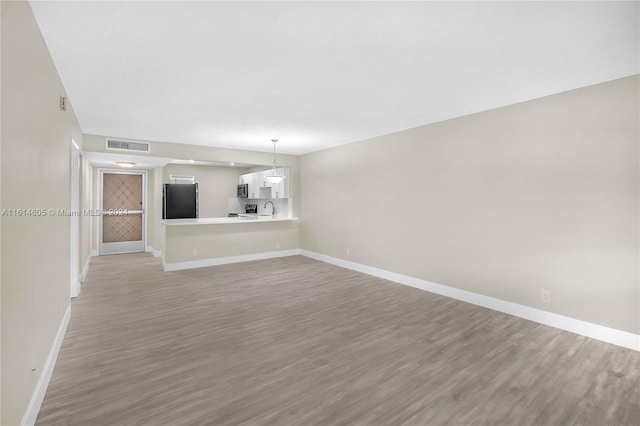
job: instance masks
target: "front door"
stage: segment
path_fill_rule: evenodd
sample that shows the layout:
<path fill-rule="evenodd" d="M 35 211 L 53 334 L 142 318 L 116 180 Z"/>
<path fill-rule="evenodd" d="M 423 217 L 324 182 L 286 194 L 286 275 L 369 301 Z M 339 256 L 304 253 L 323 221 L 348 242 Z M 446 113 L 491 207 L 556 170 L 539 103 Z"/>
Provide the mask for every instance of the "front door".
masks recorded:
<path fill-rule="evenodd" d="M 144 196 L 145 176 L 144 172 L 133 172 L 101 171 L 101 180 L 102 190 L 100 254 L 111 254 L 141 252 L 145 251 L 144 220 Z"/>

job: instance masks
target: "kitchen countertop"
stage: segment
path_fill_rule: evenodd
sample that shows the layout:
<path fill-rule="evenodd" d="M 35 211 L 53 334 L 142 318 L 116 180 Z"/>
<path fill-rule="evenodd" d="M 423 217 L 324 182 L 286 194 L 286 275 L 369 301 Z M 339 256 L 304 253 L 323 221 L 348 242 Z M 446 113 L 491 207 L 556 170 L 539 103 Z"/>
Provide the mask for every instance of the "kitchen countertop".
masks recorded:
<path fill-rule="evenodd" d="M 182 219 L 166 219 L 162 220 L 162 224 L 170 226 L 181 225 L 202 225 L 223 224 L 267 222 L 295 221 L 299 219 L 295 217 L 273 217 L 270 215 L 244 214 L 240 214 L 236 217 L 226 217 L 204 218 Z"/>

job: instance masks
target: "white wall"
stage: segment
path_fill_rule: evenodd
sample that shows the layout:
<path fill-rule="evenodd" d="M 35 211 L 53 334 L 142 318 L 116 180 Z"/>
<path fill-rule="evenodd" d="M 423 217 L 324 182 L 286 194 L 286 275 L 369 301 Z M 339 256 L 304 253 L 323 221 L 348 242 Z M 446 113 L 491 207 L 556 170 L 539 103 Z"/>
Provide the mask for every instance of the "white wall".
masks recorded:
<path fill-rule="evenodd" d="M 68 209 L 70 204 L 70 145 L 72 137 L 82 148 L 83 137 L 71 105 L 65 113 L 59 110 L 59 97 L 66 94 L 27 2 L 1 2 L 2 109 L 1 150 L 1 209 Z M 3 216 L 1 221 L 2 233 L 1 285 L 2 369 L 1 386 L 3 390 L 1 424 L 6 425 L 19 424 L 26 411 L 69 304 L 70 288 L 70 222 L 69 217 L 49 215 L 43 216 Z"/>
<path fill-rule="evenodd" d="M 156 168 L 149 171 L 148 175 L 147 192 L 147 245 L 153 248 L 155 255 L 162 254 L 164 250 L 164 229 L 161 223 L 162 211 L 162 190 L 163 168 Z"/>
<path fill-rule="evenodd" d="M 639 77 L 635 76 L 598 85 L 301 156 L 301 247 L 307 250 L 540 309 L 636 334 L 640 333 L 639 246 Z M 552 304 L 540 303 L 541 288 L 552 291 Z"/>

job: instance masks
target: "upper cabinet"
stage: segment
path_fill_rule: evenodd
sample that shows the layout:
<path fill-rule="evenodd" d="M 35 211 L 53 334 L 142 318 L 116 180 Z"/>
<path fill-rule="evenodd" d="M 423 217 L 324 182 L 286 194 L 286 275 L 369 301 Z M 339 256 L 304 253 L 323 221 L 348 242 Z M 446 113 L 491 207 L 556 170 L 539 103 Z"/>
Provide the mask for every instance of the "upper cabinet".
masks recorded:
<path fill-rule="evenodd" d="M 289 198 L 289 189 L 290 173 L 288 168 L 277 168 L 276 170 L 277 174 L 285 176 L 285 179 L 276 184 L 270 182 L 265 178 L 272 173 L 271 169 L 264 171 L 241 175 L 239 178 L 239 184 L 248 184 L 248 198 L 259 199 L 266 199 Z"/>
<path fill-rule="evenodd" d="M 243 175 L 247 177 L 248 191 L 248 198 L 253 198 L 255 199 L 262 198 L 260 195 L 260 190 L 262 183 L 262 178 L 255 173 L 251 173 L 253 174 Z"/>
<path fill-rule="evenodd" d="M 259 194 L 260 182 L 253 173 L 251 174 L 244 174 L 239 177 L 239 184 L 246 184 L 248 187 L 248 198 L 259 198 Z"/>
<path fill-rule="evenodd" d="M 269 182 L 265 177 L 273 172 L 270 170 L 264 172 L 260 172 L 262 176 L 262 188 L 270 188 L 270 198 L 289 198 L 289 180 L 290 180 L 288 168 L 277 168 L 275 173 L 286 177 L 282 181 L 276 184 Z"/>

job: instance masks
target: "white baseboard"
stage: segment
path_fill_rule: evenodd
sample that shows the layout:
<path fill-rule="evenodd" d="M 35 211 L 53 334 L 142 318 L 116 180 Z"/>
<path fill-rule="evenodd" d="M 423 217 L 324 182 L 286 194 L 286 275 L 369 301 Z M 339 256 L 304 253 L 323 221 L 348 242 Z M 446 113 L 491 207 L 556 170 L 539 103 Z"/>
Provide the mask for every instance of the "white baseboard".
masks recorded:
<path fill-rule="evenodd" d="M 34 425 L 45 396 L 47 388 L 53 373 L 58 354 L 62 344 L 69 321 L 71 313 L 71 304 L 69 303 L 59 326 L 57 334 L 41 371 L 36 385 L 30 401 L 28 405 L 25 413 L 21 421 L 21 426 L 30 426 Z"/>
<path fill-rule="evenodd" d="M 99 256 L 99 251 L 97 250 L 91 250 L 90 252 L 90 256 L 94 257 L 95 256 Z"/>
<path fill-rule="evenodd" d="M 282 257 L 297 255 L 301 254 L 300 249 L 292 249 L 290 250 L 284 250 L 243 255 L 214 258 L 205 259 L 190 261 L 167 263 L 163 264 L 165 272 L 204 267 L 214 266 L 226 264 L 268 259 Z"/>
<path fill-rule="evenodd" d="M 353 270 L 419 289 L 427 291 L 491 309 L 518 317 L 588 337 L 637 351 L 640 351 L 640 335 L 631 333 L 576 319 L 530 307 L 447 286 L 380 269 L 344 260 L 301 249 L 299 253 L 307 257 Z"/>
<path fill-rule="evenodd" d="M 160 250 L 156 250 L 153 246 L 146 246 L 146 247 L 145 251 L 150 253 L 154 256 L 152 257 L 161 257 L 161 255 L 162 255 Z"/>
<path fill-rule="evenodd" d="M 89 266 L 91 259 L 91 257 L 88 257 L 85 263 L 82 271 L 80 277 L 80 282 L 84 282 L 86 278 L 86 276 L 88 272 Z"/>

